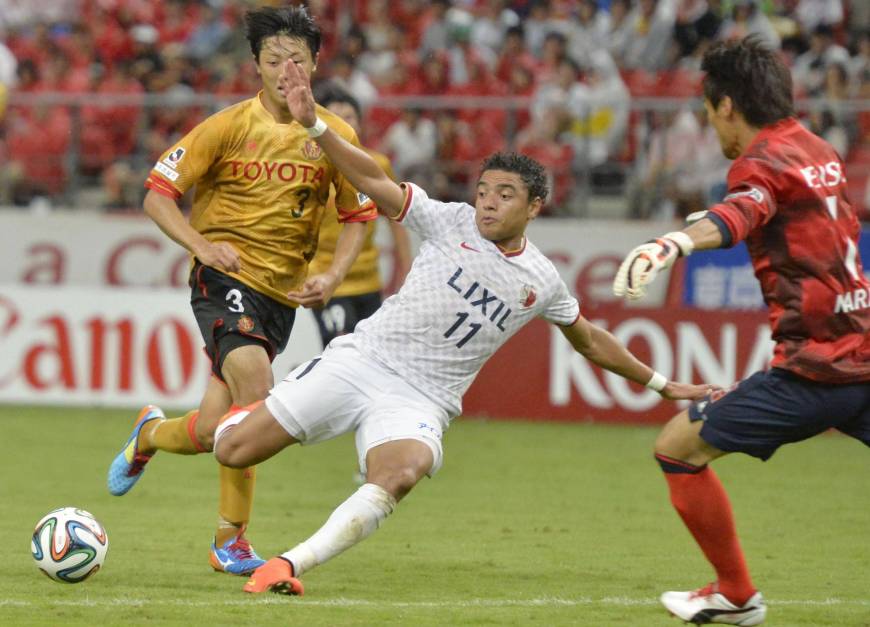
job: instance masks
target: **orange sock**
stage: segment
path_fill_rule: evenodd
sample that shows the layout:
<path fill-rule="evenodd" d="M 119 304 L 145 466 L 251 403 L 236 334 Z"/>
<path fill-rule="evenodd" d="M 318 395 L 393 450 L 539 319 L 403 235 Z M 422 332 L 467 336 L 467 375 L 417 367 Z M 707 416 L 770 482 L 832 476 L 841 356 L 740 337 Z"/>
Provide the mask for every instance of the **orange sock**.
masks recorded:
<path fill-rule="evenodd" d="M 219 547 L 230 538 L 238 534 L 240 529 L 249 522 L 251 515 L 256 477 L 256 466 L 238 469 L 219 465 L 220 489 L 219 524 L 215 534 L 215 542 Z"/>
<path fill-rule="evenodd" d="M 145 450 L 160 450 L 178 454 L 190 455 L 208 451 L 198 441 L 195 436 L 194 426 L 199 415 L 199 410 L 193 410 L 179 418 L 153 421 L 143 427 L 141 434 L 141 448 Z"/>

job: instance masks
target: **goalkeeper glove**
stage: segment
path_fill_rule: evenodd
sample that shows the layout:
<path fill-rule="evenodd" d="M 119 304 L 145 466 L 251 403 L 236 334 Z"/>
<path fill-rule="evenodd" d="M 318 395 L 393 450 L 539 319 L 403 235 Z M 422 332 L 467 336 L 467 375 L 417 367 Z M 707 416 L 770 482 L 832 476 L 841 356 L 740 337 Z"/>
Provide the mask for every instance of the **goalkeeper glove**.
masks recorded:
<path fill-rule="evenodd" d="M 623 261 L 616 275 L 613 285 L 613 291 L 616 296 L 623 297 L 633 300 L 641 298 L 645 293 L 647 285 L 652 282 L 661 270 L 669 268 L 674 262 L 678 256 L 688 256 L 694 250 L 694 243 L 688 235 L 681 231 L 668 233 L 656 239 L 641 245 L 632 250 Z"/>

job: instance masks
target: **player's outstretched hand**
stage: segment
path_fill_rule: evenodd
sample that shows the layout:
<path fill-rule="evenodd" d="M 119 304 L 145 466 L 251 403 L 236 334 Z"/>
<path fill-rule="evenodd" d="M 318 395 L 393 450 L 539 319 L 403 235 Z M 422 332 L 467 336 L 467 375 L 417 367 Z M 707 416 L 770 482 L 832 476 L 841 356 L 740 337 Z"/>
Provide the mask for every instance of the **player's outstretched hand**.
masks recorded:
<path fill-rule="evenodd" d="M 224 272 L 239 272 L 241 268 L 241 262 L 238 252 L 229 244 L 225 242 L 209 242 L 200 249 L 193 251 L 196 257 L 202 264 Z"/>
<path fill-rule="evenodd" d="M 662 397 L 671 400 L 698 400 L 717 391 L 721 391 L 722 387 L 708 384 L 687 384 L 669 380 L 665 387 L 660 393 Z"/>
<path fill-rule="evenodd" d="M 325 306 L 328 302 L 339 283 L 337 279 L 333 274 L 326 273 L 309 276 L 306 280 L 301 289 L 289 292 L 287 295 L 290 301 L 307 308 L 315 307 L 316 308 Z"/>
<path fill-rule="evenodd" d="M 310 86 L 310 79 L 302 68 L 290 59 L 284 65 L 283 71 L 278 80 L 278 87 L 285 97 L 290 113 L 303 127 L 310 128 L 314 126 L 317 120 L 315 108 L 315 103 Z"/>
<path fill-rule="evenodd" d="M 690 237 L 682 232 L 672 232 L 634 248 L 626 257 L 618 270 L 613 283 L 613 291 L 616 296 L 623 297 L 633 300 L 641 298 L 646 293 L 646 286 L 654 280 L 660 271 L 669 268 L 680 255 L 686 256 L 692 252 L 694 245 Z"/>

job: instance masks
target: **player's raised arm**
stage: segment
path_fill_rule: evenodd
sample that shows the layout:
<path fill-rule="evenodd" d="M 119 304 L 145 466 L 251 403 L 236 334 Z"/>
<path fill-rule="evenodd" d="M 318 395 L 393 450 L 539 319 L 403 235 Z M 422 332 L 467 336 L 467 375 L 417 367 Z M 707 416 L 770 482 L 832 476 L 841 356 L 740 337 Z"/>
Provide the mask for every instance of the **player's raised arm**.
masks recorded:
<path fill-rule="evenodd" d="M 379 212 L 389 217 L 396 217 L 402 212 L 405 196 L 401 187 L 389 178 L 377 163 L 362 150 L 354 146 L 329 129 L 316 115 L 315 103 L 310 87 L 310 79 L 300 67 L 292 61 L 288 61 L 279 80 L 279 87 L 284 94 L 292 117 L 305 127 L 335 165 L 357 190 L 367 195 L 377 206 Z"/>
<path fill-rule="evenodd" d="M 578 352 L 595 364 L 627 379 L 643 385 L 658 392 L 665 398 L 672 400 L 699 399 L 712 391 L 716 386 L 687 384 L 668 380 L 662 375 L 640 361 L 618 340 L 609 332 L 594 325 L 580 315 L 571 326 L 558 326 L 563 334 Z"/>

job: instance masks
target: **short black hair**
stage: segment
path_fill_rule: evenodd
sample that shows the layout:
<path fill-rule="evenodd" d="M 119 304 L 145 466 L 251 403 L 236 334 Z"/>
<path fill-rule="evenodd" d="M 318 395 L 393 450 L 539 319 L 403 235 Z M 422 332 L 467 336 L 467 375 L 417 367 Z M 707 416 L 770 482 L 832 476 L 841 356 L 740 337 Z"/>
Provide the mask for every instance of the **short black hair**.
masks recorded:
<path fill-rule="evenodd" d="M 251 10 L 245 14 L 246 36 L 250 44 L 253 55 L 258 62 L 263 40 L 273 36 L 285 36 L 304 40 L 313 58 L 317 57 L 321 44 L 321 32 L 313 18 L 309 15 L 304 7 L 291 6 L 278 8 L 266 6 Z"/>
<path fill-rule="evenodd" d="M 779 55 L 765 45 L 754 35 L 742 39 L 719 42 L 709 49 L 704 56 L 701 68 L 705 75 L 703 81 L 704 96 L 715 108 L 724 96 L 730 97 L 735 107 L 750 125 L 759 128 L 772 124 L 782 119 L 794 116 L 793 91 L 791 74 Z"/>
<path fill-rule="evenodd" d="M 481 168 L 481 173 L 490 170 L 499 170 L 518 174 L 527 188 L 529 201 L 539 198 L 544 202 L 548 194 L 548 178 L 546 170 L 539 162 L 525 155 L 511 152 L 499 152 L 491 155 L 484 162 Z"/>
<path fill-rule="evenodd" d="M 314 90 L 314 98 L 323 107 L 328 108 L 330 104 L 339 103 L 350 105 L 355 111 L 358 116 L 362 117 L 360 102 L 346 90 L 333 81 L 326 81 L 317 85 Z"/>

